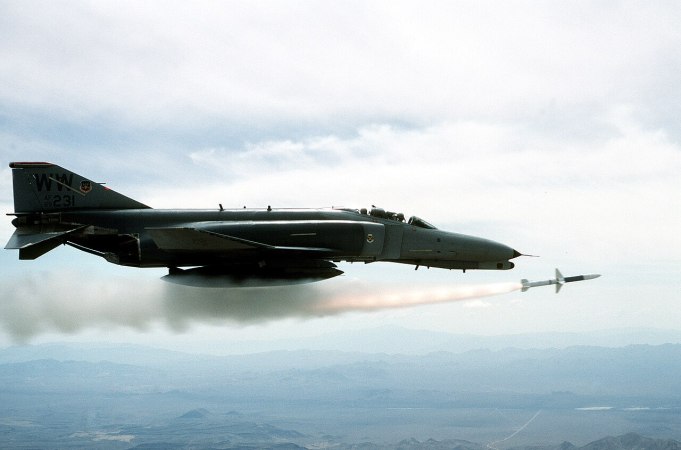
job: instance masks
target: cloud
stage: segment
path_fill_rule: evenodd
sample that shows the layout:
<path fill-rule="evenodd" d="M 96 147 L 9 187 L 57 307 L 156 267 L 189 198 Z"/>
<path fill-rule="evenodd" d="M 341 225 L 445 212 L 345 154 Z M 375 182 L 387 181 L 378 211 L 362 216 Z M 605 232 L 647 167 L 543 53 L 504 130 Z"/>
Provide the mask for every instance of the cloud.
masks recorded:
<path fill-rule="evenodd" d="M 18 109 L 45 111 L 78 122 L 105 119 L 120 126 L 192 130 L 228 125 L 260 127 L 260 123 L 325 125 L 399 121 L 423 125 L 444 119 L 534 117 L 553 103 L 561 108 L 584 107 L 597 111 L 602 103 L 645 103 L 653 112 L 660 103 L 675 112 L 673 100 L 658 94 L 679 92 L 679 80 L 665 74 L 673 72 L 681 59 L 676 28 L 681 12 L 667 4 L 631 4 L 616 8 L 602 4 L 559 5 L 516 2 L 501 5 L 488 3 L 381 3 L 345 2 L 337 5 L 302 3 L 202 2 L 199 6 L 178 2 L 129 2 L 115 4 L 16 2 L 5 6 L 0 31 L 0 102 Z"/>

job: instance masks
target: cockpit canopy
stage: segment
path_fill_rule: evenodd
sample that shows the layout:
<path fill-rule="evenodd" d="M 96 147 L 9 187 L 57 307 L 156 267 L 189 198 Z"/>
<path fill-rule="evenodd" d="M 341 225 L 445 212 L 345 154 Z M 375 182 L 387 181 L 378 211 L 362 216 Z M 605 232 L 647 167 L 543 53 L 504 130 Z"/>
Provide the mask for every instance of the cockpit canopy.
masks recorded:
<path fill-rule="evenodd" d="M 428 222 L 416 216 L 411 216 L 408 222 L 410 225 L 422 228 L 431 229 L 437 229 L 437 228 Z"/>
<path fill-rule="evenodd" d="M 393 220 L 399 222 L 405 222 L 405 218 L 404 214 L 388 211 L 382 208 L 372 207 L 372 209 L 368 212 L 366 208 L 362 208 L 360 211 L 361 214 L 367 214 L 374 217 L 385 219 Z M 410 225 L 421 228 L 428 229 L 438 229 L 428 222 L 416 216 L 411 216 L 407 222 Z"/>

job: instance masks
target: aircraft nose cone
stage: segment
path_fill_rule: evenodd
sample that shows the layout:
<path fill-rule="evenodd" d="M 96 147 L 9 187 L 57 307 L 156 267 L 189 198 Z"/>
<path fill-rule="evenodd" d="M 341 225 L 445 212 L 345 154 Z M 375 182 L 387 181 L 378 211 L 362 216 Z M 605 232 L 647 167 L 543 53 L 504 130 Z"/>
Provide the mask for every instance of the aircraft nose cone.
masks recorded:
<path fill-rule="evenodd" d="M 495 260 L 506 260 L 514 258 L 521 255 L 518 251 L 504 244 L 499 243 L 491 241 L 487 248 L 487 258 Z"/>
<path fill-rule="evenodd" d="M 505 261 L 521 255 L 521 253 L 506 245 L 492 240 L 477 237 L 450 233 L 447 235 L 448 239 L 445 245 L 449 254 L 455 255 L 458 260 L 465 261 L 487 262 L 494 261 L 494 262 Z"/>

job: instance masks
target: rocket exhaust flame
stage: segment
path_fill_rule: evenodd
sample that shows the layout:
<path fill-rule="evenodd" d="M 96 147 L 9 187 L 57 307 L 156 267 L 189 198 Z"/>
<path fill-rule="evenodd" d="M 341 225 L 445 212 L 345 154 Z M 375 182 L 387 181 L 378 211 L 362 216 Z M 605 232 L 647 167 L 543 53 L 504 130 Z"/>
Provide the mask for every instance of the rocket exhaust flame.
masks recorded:
<path fill-rule="evenodd" d="M 482 285 L 469 285 L 393 291 L 374 293 L 369 292 L 352 295 L 342 294 L 318 304 L 318 312 L 335 313 L 354 311 L 375 310 L 410 307 L 425 305 L 467 300 L 509 293 L 523 288 L 520 283 L 495 283 Z"/>

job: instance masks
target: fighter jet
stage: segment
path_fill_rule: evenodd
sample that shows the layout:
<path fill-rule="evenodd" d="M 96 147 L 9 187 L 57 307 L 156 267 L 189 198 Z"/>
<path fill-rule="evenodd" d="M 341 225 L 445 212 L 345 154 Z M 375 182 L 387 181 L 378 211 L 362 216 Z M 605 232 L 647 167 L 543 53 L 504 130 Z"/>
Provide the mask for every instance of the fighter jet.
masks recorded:
<path fill-rule="evenodd" d="M 132 267 L 163 267 L 168 269 L 166 281 L 195 286 L 222 287 L 255 280 L 264 284 L 290 284 L 328 279 L 344 273 L 336 267 L 338 262 L 394 262 L 429 268 L 506 270 L 515 267 L 510 260 L 522 254 L 510 247 L 487 239 L 442 231 L 414 215 L 405 221 L 405 215 L 374 207 L 370 209 L 333 208 L 311 209 L 226 209 L 221 206 L 212 210 L 155 209 L 112 190 L 99 183 L 54 164 L 45 162 L 12 162 L 14 201 L 13 224 L 16 228 L 5 249 L 19 249 L 19 260 L 33 260 L 63 244 L 99 256 L 112 263 Z"/>
<path fill-rule="evenodd" d="M 564 277 L 560 271 L 556 267 L 555 272 L 556 279 L 552 279 L 532 282 L 522 278 L 521 282 L 522 286 L 521 291 L 524 292 L 533 287 L 552 285 L 555 285 L 555 293 L 557 294 L 565 283 L 588 280 L 597 278 L 601 276 L 600 274 L 593 274 Z"/>

